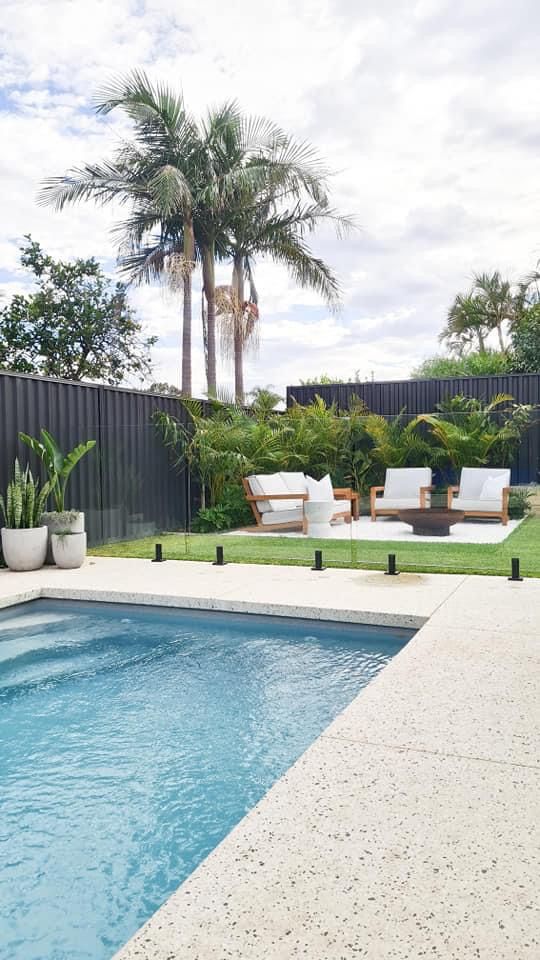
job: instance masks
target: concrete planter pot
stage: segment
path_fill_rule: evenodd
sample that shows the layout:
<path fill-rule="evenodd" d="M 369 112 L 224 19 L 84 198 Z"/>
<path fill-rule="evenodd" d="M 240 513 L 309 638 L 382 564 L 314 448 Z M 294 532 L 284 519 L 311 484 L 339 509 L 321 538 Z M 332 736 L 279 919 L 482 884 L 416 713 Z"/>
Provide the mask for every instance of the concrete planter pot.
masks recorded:
<path fill-rule="evenodd" d="M 36 570 L 43 566 L 46 557 L 48 532 L 46 526 L 34 527 L 36 528 L 20 529 L 2 528 L 1 532 L 2 548 L 4 559 L 10 570 L 18 572 Z"/>
<path fill-rule="evenodd" d="M 72 569 L 81 567 L 86 557 L 87 541 L 87 537 L 86 532 L 71 533 L 51 534 L 51 539 L 52 553 L 54 562 L 59 568 L 66 569 Z"/>
<path fill-rule="evenodd" d="M 74 511 L 54 512 L 43 513 L 41 521 L 48 529 L 49 534 L 46 561 L 47 564 L 54 564 L 51 539 L 53 535 L 61 532 L 78 533 L 83 533 L 85 529 L 85 514 L 82 512 Z"/>

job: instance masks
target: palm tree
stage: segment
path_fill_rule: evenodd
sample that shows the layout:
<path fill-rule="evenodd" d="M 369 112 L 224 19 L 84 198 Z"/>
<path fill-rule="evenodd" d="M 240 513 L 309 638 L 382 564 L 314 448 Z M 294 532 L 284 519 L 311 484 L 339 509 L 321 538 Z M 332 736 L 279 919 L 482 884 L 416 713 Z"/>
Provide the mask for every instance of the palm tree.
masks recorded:
<path fill-rule="evenodd" d="M 327 205 L 326 174 L 310 146 L 296 142 L 267 120 L 243 116 L 235 102 L 210 111 L 205 121 L 198 125 L 185 109 L 183 98 L 165 86 L 153 85 L 144 73 L 138 71 L 112 82 L 97 95 L 95 104 L 98 114 L 120 109 L 134 122 L 134 138 L 122 143 L 111 161 L 86 165 L 44 182 L 40 202 L 53 204 L 60 211 L 66 204 L 91 199 L 101 204 L 113 202 L 130 205 L 130 215 L 114 229 L 120 245 L 120 267 L 133 282 L 165 277 L 170 285 L 183 291 L 182 393 L 191 395 L 191 351 L 192 273 L 196 260 L 201 260 L 205 314 L 208 394 L 216 396 L 216 260 L 231 257 L 232 229 L 247 198 L 252 201 L 247 208 L 251 217 L 259 216 L 262 196 L 268 208 L 308 197 L 321 214 Z M 268 235 L 257 247 L 257 252 L 268 253 L 281 262 L 288 262 L 295 278 L 337 296 L 337 283 L 325 263 L 312 259 L 301 235 L 306 223 L 316 216 L 305 212 L 287 215 L 297 224 L 296 234 L 291 227 L 270 250 Z M 233 255 L 237 301 L 249 262 L 240 246 Z M 238 375 L 239 393 L 243 394 L 240 369 Z M 239 337 L 236 352 L 241 356 Z M 276 226 L 270 219 L 269 230 Z"/>
<path fill-rule="evenodd" d="M 259 300 L 254 280 L 254 260 L 256 256 L 266 257 L 286 267 L 293 278 L 301 287 L 309 287 L 319 293 L 332 309 L 338 308 L 339 300 L 339 287 L 338 282 L 328 265 L 312 255 L 304 236 L 312 232 L 321 221 L 332 221 L 340 232 L 353 227 L 350 218 L 340 216 L 323 200 L 303 203 L 295 200 L 291 209 L 284 207 L 284 197 L 273 182 L 270 190 L 248 198 L 244 196 L 234 212 L 229 227 L 229 255 L 232 260 L 232 285 L 225 289 L 219 313 L 224 350 L 234 357 L 235 393 L 237 402 L 242 403 L 244 394 L 243 373 L 243 357 L 246 346 L 256 339 L 259 314 Z M 245 281 L 249 283 L 249 299 L 245 297 Z"/>
<path fill-rule="evenodd" d="M 512 326 L 518 312 L 517 299 L 508 280 L 503 280 L 499 272 L 490 273 L 474 274 L 473 288 L 482 305 L 486 325 L 491 330 L 497 330 L 499 345 L 502 352 L 506 351 L 503 333 L 503 326 L 505 322 Z"/>
<path fill-rule="evenodd" d="M 128 76 L 113 81 L 100 91 L 95 99 L 96 112 L 104 114 L 120 108 L 134 123 L 134 139 L 121 144 L 112 161 L 75 168 L 62 177 L 49 178 L 44 183 L 38 200 L 61 211 L 67 204 L 91 199 L 100 204 L 115 202 L 130 206 L 130 216 L 116 227 L 114 232 L 120 243 L 120 267 L 132 281 L 140 282 L 165 275 L 169 283 L 176 289 L 180 277 L 183 295 L 182 370 L 182 394 L 191 395 L 191 330 L 192 324 L 191 279 L 195 256 L 193 221 L 193 182 L 197 169 L 198 142 L 196 125 L 186 110 L 182 96 L 163 85 L 154 86 L 143 72 L 135 71 Z"/>
<path fill-rule="evenodd" d="M 439 341 L 446 341 L 449 345 L 450 349 L 461 355 L 476 339 L 480 353 L 485 353 L 485 340 L 489 332 L 489 328 L 486 317 L 484 305 L 481 299 L 471 291 L 468 295 L 458 294 L 448 312 L 447 322 L 439 337 Z"/>

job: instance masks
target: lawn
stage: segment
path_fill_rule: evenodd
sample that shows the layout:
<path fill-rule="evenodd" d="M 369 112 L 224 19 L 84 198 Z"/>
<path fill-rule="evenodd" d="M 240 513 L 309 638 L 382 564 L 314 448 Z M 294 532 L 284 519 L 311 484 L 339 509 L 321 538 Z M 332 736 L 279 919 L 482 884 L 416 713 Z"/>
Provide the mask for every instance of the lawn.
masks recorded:
<path fill-rule="evenodd" d="M 231 562 L 285 564 L 312 564 L 314 549 L 322 549 L 325 565 L 374 569 L 384 569 L 388 553 L 396 553 L 398 569 L 417 572 L 461 573 L 509 575 L 511 557 L 520 557 L 522 576 L 540 577 L 540 517 L 529 517 L 502 544 L 457 544 L 443 540 L 439 543 L 377 541 L 354 541 L 312 540 L 278 537 L 239 536 L 218 534 L 160 534 L 149 538 L 113 543 L 94 548 L 90 553 L 101 556 L 137 558 L 151 558 L 154 554 L 154 543 L 162 542 L 164 557 L 169 559 L 208 561 L 214 560 L 216 545 L 224 545 L 225 559 Z"/>

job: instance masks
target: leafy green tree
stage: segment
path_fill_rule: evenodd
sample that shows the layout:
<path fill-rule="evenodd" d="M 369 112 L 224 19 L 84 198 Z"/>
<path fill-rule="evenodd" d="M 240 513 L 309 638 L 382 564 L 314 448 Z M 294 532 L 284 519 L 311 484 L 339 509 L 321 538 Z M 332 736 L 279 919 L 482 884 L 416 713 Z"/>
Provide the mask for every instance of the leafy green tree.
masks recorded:
<path fill-rule="evenodd" d="M 540 372 L 540 304 L 538 302 L 524 311 L 515 325 L 512 332 L 512 359 L 513 369 L 519 372 Z"/>
<path fill-rule="evenodd" d="M 0 368 L 76 380 L 90 380 L 118 384 L 131 374 L 144 380 L 151 368 L 149 349 L 156 341 L 155 337 L 144 338 L 141 327 L 127 301 L 125 285 L 110 282 L 95 259 L 55 260 L 44 252 L 41 246 L 28 236 L 22 249 L 21 264 L 32 272 L 37 288 L 30 294 L 16 294 L 7 305 L 0 309 Z"/>

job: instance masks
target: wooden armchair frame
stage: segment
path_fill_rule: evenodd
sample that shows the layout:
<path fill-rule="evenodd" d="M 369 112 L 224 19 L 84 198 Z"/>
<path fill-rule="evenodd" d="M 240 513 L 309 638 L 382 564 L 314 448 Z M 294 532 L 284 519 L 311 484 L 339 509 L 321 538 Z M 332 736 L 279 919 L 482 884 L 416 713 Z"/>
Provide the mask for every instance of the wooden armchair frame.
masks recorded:
<path fill-rule="evenodd" d="M 500 518 L 503 526 L 508 525 L 509 516 L 508 511 L 509 499 L 511 488 L 508 486 L 502 489 L 502 509 L 499 511 L 493 511 L 477 509 L 463 511 L 465 517 L 477 517 Z M 447 508 L 452 510 L 452 505 L 455 494 L 459 493 L 460 487 L 455 485 L 448 487 L 447 494 Z"/>

